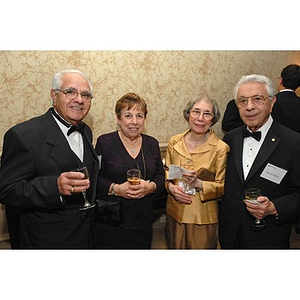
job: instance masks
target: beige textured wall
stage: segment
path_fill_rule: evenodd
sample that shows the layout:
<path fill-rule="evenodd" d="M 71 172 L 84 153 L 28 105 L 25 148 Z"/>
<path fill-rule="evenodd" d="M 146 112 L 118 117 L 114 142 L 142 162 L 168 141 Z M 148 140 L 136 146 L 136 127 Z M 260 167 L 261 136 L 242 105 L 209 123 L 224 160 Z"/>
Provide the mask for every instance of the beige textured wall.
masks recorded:
<path fill-rule="evenodd" d="M 53 74 L 64 69 L 80 69 L 90 77 L 94 87 L 94 98 L 90 113 L 85 121 L 91 126 L 94 132 L 94 140 L 98 135 L 117 129 L 114 113 L 115 101 L 125 93 L 130 91 L 138 93 L 145 98 L 149 107 L 149 116 L 146 123 L 146 133 L 155 137 L 162 143 L 166 143 L 171 136 L 184 130 L 187 124 L 182 115 L 182 111 L 186 103 L 195 96 L 201 93 L 206 93 L 218 101 L 222 114 L 228 100 L 232 99 L 232 91 L 239 78 L 244 74 L 255 73 L 265 74 L 273 80 L 275 84 L 282 68 L 291 62 L 300 63 L 300 51 L 294 51 L 0 51 L 0 98 L 1 102 L 0 119 L 0 151 L 2 147 L 3 134 L 15 124 L 45 112 L 51 104 L 49 93 Z M 221 137 L 220 121 L 215 126 L 216 131 Z"/>

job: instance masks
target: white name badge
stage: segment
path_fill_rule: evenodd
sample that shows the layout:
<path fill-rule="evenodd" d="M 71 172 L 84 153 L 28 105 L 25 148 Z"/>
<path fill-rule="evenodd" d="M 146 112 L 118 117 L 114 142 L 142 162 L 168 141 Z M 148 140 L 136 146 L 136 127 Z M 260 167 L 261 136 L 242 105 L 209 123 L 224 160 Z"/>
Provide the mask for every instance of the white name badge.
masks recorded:
<path fill-rule="evenodd" d="M 280 183 L 287 172 L 288 171 L 271 164 L 269 162 L 261 174 L 260 177 L 264 178 L 268 180 L 277 184 L 281 184 Z"/>

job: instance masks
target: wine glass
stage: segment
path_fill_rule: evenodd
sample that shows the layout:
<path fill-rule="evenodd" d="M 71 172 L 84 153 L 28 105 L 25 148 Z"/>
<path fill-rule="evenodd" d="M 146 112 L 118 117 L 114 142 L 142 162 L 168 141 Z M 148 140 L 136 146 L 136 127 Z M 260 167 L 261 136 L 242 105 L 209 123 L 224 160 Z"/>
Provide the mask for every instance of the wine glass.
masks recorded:
<path fill-rule="evenodd" d="M 82 210 L 86 210 L 94 207 L 95 206 L 95 202 L 94 204 L 90 204 L 87 198 L 86 194 L 86 190 L 82 191 L 82 192 L 84 200 L 84 205 L 78 209 Z M 84 174 L 85 175 L 84 179 L 88 179 L 89 177 L 89 173 L 87 167 L 84 166 L 82 167 L 71 170 L 75 172 L 80 172 Z"/>
<path fill-rule="evenodd" d="M 258 197 L 262 195 L 261 192 L 262 191 L 258 188 L 250 188 L 245 190 L 245 201 L 248 201 L 252 203 L 259 204 L 261 203 L 257 200 Z M 256 219 L 252 222 L 251 222 L 250 226 L 252 230 L 257 231 L 262 230 L 265 226 L 265 220 Z"/>
<path fill-rule="evenodd" d="M 130 184 L 135 185 L 139 184 L 140 183 L 141 173 L 139 169 L 131 169 L 127 171 L 127 180 Z"/>
<path fill-rule="evenodd" d="M 180 165 L 182 169 L 182 179 L 179 184 L 182 185 L 183 188 L 186 194 L 193 195 L 195 194 L 195 189 L 190 184 L 191 179 L 190 174 L 189 172 L 194 170 L 193 163 L 193 162 L 191 159 L 187 158 L 181 158 L 180 161 Z"/>

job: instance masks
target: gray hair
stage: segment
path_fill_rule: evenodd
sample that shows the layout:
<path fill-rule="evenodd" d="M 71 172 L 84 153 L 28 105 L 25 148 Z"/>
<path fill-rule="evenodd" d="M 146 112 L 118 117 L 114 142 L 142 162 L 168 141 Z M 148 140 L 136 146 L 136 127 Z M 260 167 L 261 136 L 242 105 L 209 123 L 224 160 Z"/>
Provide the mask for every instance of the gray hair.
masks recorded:
<path fill-rule="evenodd" d="M 198 102 L 205 101 L 212 104 L 213 106 L 213 112 L 214 116 L 212 120 L 212 127 L 220 118 L 220 113 L 219 108 L 217 102 L 206 95 L 201 95 L 203 96 L 199 96 L 192 100 L 188 103 L 183 111 L 184 118 L 189 122 L 189 118 L 190 112 L 193 106 Z"/>
<path fill-rule="evenodd" d="M 93 92 L 93 88 L 91 83 L 87 76 L 82 72 L 78 70 L 64 70 L 64 71 L 56 73 L 53 78 L 52 85 L 52 89 L 55 90 L 60 89 L 63 83 L 62 79 L 63 75 L 71 73 L 75 73 L 80 75 L 85 78 L 89 85 L 91 93 Z"/>
<path fill-rule="evenodd" d="M 272 82 L 269 78 L 263 75 L 253 74 L 249 75 L 242 76 L 238 83 L 236 85 L 234 89 L 234 96 L 235 100 L 237 99 L 237 95 L 239 87 L 244 84 L 252 82 L 256 82 L 264 84 L 266 88 L 267 92 L 271 98 L 273 98 L 275 94 L 275 90 Z"/>

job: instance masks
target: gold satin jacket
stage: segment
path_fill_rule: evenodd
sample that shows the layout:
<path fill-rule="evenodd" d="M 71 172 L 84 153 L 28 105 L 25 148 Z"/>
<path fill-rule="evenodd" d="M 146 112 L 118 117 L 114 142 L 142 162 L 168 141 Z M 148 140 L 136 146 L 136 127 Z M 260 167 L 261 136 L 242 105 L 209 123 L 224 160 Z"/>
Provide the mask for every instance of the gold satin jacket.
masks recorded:
<path fill-rule="evenodd" d="M 167 200 L 166 212 L 180 223 L 203 224 L 212 224 L 218 222 L 218 209 L 217 200 L 223 196 L 227 156 L 229 151 L 229 146 L 218 137 L 213 130 L 210 130 L 210 135 L 206 142 L 197 147 L 193 153 L 189 153 L 184 141 L 184 136 L 191 130 L 186 130 L 186 131 L 172 137 L 169 142 L 166 153 L 166 169 L 168 170 L 169 165 L 172 164 L 180 166 L 180 158 L 185 157 L 191 159 L 193 162 L 194 171 L 198 171 L 202 166 L 215 173 L 215 181 L 202 181 L 203 185 L 203 189 L 194 196 L 192 196 L 192 205 L 185 205 L 178 202 L 169 194 Z M 167 187 L 169 175 L 167 170 L 166 173 L 166 187 Z M 175 179 L 173 183 L 178 184 L 179 179 Z"/>

